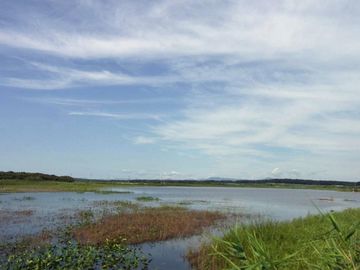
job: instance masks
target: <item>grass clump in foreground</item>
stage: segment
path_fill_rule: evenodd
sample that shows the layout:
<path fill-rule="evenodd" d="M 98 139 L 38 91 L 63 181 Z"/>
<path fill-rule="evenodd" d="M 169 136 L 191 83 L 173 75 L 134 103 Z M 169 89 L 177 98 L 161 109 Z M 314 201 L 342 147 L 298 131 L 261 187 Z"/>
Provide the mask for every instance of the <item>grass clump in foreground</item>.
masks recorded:
<path fill-rule="evenodd" d="M 235 227 L 222 238 L 215 238 L 211 244 L 205 244 L 197 251 L 189 251 L 188 258 L 193 266 L 197 269 L 231 269 L 235 270 L 242 269 L 300 269 L 360 269 L 360 235 L 359 231 L 360 209 L 349 209 L 342 212 L 301 218 L 288 222 L 278 222 L 272 221 Z"/>
<path fill-rule="evenodd" d="M 173 238 L 184 237 L 199 233 L 206 227 L 213 225 L 218 220 L 225 218 L 225 215 L 217 212 L 201 211 L 194 211 L 179 207 L 163 206 L 164 207 L 138 209 L 131 212 L 124 212 L 117 214 L 106 216 L 95 222 L 87 225 L 78 227 L 73 230 L 73 235 L 76 240 L 83 244 L 94 244 L 96 245 L 104 243 L 105 239 L 115 240 L 122 239 L 128 244 L 137 244 L 141 243 L 165 240 Z"/>

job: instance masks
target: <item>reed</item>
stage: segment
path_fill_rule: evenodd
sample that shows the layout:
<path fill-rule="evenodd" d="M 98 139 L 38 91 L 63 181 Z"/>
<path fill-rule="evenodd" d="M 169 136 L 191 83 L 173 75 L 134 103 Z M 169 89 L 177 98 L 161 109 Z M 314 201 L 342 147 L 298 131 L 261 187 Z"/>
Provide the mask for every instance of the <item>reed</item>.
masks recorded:
<path fill-rule="evenodd" d="M 189 252 L 188 258 L 194 268 L 199 270 L 206 269 L 232 269 L 236 270 L 243 269 L 305 269 L 360 269 L 360 235 L 359 231 L 360 209 L 349 209 L 342 212 L 323 214 L 301 218 L 288 222 L 265 221 L 265 222 L 237 226 L 228 232 L 221 238 L 214 238 L 211 243 L 204 244 L 197 250 Z"/>

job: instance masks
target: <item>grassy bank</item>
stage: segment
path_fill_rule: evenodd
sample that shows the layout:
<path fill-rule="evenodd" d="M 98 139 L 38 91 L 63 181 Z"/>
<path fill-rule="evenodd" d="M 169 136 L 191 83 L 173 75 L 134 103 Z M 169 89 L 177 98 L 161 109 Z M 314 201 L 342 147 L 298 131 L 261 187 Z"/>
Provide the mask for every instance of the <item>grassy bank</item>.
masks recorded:
<path fill-rule="evenodd" d="M 206 269 L 283 269 L 360 269 L 360 235 L 359 231 L 360 209 L 350 209 L 342 212 L 326 215 L 320 215 L 301 218 L 288 222 L 282 222 L 268 221 L 260 223 L 240 226 L 233 229 L 222 238 L 213 239 L 211 243 L 205 244 L 198 250 L 189 252 L 188 257 L 194 268 L 199 270 Z"/>
<path fill-rule="evenodd" d="M 69 192 L 98 192 L 105 188 L 114 187 L 119 187 L 128 186 L 127 184 L 117 183 L 109 183 L 98 181 L 77 181 L 71 182 L 49 181 L 23 180 L 0 180 L 0 193 L 15 192 L 60 192 L 64 191 Z"/>
<path fill-rule="evenodd" d="M 354 187 L 347 186 L 325 185 L 303 185 L 297 184 L 265 183 L 241 183 L 237 184 L 214 182 L 215 183 L 204 182 L 206 183 L 198 182 L 190 182 L 192 183 L 177 181 L 168 181 L 163 183 L 147 181 L 141 182 L 111 181 L 108 182 L 104 181 L 99 181 L 93 180 L 83 181 L 76 180 L 72 182 L 54 181 L 21 180 L 10 179 L 6 180 L 0 180 L 0 193 L 15 192 L 62 192 L 60 191 L 69 192 L 98 192 L 104 189 L 114 187 L 119 187 L 156 186 L 173 186 L 196 187 L 226 187 L 249 188 L 275 188 L 298 189 L 317 189 L 326 190 L 349 191 L 354 191 Z"/>

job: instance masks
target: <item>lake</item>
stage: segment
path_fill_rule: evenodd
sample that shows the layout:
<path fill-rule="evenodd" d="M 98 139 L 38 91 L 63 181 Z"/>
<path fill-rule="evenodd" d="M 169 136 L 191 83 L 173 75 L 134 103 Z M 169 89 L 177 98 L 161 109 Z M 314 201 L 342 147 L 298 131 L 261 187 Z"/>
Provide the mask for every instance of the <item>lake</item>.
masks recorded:
<path fill-rule="evenodd" d="M 260 216 L 277 220 L 286 220 L 322 211 L 336 211 L 352 207 L 360 207 L 360 193 L 350 192 L 342 192 L 323 190 L 296 189 L 248 188 L 218 187 L 128 187 L 124 188 L 111 188 L 106 190 L 120 193 L 111 193 L 107 194 L 88 192 L 84 193 L 68 192 L 15 193 L 0 194 L 0 210 L 4 212 L 19 211 L 32 211 L 31 215 L 21 215 L 14 219 L 0 220 L 0 241 L 11 241 L 21 236 L 37 233 L 46 228 L 54 228 L 60 225 L 72 222 L 71 215 L 80 210 L 88 210 L 103 211 L 98 203 L 102 201 L 115 201 L 119 200 L 134 201 L 140 196 L 150 196 L 159 198 L 160 201 L 142 202 L 143 205 L 154 206 L 165 204 L 178 204 L 194 209 L 202 209 L 223 211 L 231 213 L 244 213 L 256 217 Z M 201 236 L 195 236 L 187 239 L 178 239 L 155 243 L 148 243 L 140 245 L 144 252 L 152 254 L 153 261 L 150 269 L 189 269 L 189 265 L 183 257 L 188 249 L 198 244 Z"/>

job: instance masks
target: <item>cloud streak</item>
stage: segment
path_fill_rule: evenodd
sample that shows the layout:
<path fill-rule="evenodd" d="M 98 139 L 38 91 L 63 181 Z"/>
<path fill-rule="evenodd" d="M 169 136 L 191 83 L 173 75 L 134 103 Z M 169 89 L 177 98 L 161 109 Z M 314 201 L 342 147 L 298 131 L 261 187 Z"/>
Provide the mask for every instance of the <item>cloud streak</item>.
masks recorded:
<path fill-rule="evenodd" d="M 73 116 L 95 117 L 112 118 L 118 120 L 159 120 L 161 116 L 149 114 L 142 114 L 118 113 L 98 112 L 84 112 L 72 111 L 74 112 L 69 112 L 68 115 Z"/>

